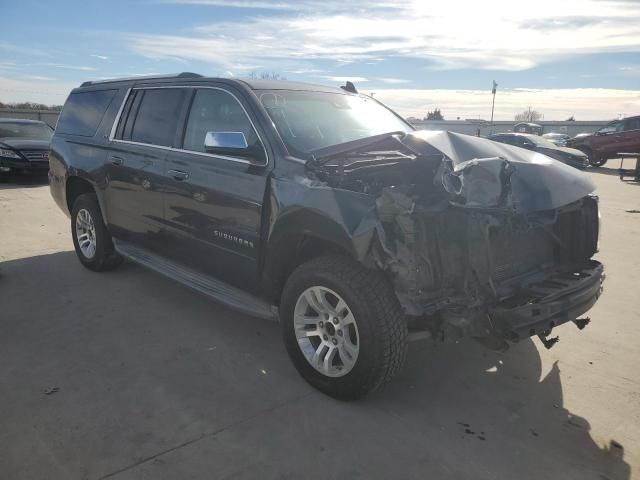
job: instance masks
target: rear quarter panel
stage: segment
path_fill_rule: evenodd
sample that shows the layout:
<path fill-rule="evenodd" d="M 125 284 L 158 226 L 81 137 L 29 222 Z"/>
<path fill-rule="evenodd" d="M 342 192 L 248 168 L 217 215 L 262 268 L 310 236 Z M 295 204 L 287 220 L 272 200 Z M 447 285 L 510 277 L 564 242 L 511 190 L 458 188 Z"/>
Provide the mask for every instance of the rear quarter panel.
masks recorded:
<path fill-rule="evenodd" d="M 67 182 L 70 177 L 78 177 L 87 181 L 95 188 L 105 221 L 107 214 L 103 200 L 103 193 L 106 179 L 105 164 L 108 151 L 110 147 L 109 136 L 115 118 L 129 86 L 101 87 L 105 89 L 118 90 L 108 107 L 94 135 L 90 137 L 63 133 L 56 130 L 51 141 L 49 156 L 49 182 L 51 194 L 56 203 L 66 215 L 70 216 L 69 208 L 67 204 L 66 189 Z"/>

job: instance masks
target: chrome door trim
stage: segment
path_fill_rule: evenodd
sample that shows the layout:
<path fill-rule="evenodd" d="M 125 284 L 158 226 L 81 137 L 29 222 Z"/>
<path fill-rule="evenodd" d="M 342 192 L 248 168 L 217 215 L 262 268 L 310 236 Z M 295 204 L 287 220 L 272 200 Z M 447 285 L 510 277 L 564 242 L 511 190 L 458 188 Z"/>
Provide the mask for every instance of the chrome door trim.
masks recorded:
<path fill-rule="evenodd" d="M 186 153 L 224 160 L 261 167 L 267 167 L 270 163 L 270 159 L 264 142 L 248 113 L 236 95 L 230 91 L 220 87 L 196 85 L 173 85 L 169 86 L 161 86 L 135 87 L 129 88 L 124 98 L 113 124 L 109 137 L 109 141 L 111 142 L 135 145 L 150 147 L 175 152 Z M 133 90 L 166 89 L 171 88 L 200 89 L 209 89 L 222 91 L 232 96 L 241 107 L 262 145 L 266 160 L 265 164 L 259 164 L 240 158 L 231 156 L 211 154 L 210 153 L 193 151 L 180 148 L 162 146 L 148 143 L 137 142 L 128 140 L 115 139 L 114 136 L 126 103 Z"/>

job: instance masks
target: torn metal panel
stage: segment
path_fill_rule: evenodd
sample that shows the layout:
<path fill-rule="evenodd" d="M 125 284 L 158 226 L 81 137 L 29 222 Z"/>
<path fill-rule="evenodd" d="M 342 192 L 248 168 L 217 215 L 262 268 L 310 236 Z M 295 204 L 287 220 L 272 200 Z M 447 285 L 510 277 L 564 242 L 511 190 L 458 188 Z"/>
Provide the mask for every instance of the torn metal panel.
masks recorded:
<path fill-rule="evenodd" d="M 508 176 L 510 203 L 516 211 L 525 212 L 553 209 L 576 201 L 595 190 L 595 185 L 587 176 L 571 167 L 539 153 L 477 137 L 444 131 L 422 131 L 409 133 L 401 141 L 415 152 L 431 155 L 438 151 L 454 164 L 453 171 L 460 171 L 460 177 L 486 174 L 488 169 L 492 169 L 496 175 L 500 172 L 497 165 L 489 166 L 500 162 L 496 159 L 501 159 L 509 165 L 512 170 Z M 473 165 L 466 162 L 477 160 L 476 166 L 483 165 L 482 169 L 470 169 L 467 175 L 463 171 Z"/>
<path fill-rule="evenodd" d="M 590 196 L 595 188 L 589 178 L 572 168 L 543 155 L 485 139 L 452 133 L 423 131 L 406 134 L 391 133 L 354 141 L 317 151 L 305 167 L 315 182 L 305 193 L 307 200 L 313 199 L 313 211 L 324 215 L 333 210 L 341 213 L 327 215 L 327 220 L 337 219 L 342 238 L 359 261 L 386 272 L 407 315 L 427 323 L 432 338 L 455 338 L 471 336 L 494 348 L 503 349 L 505 340 L 518 340 L 529 331 L 546 332 L 553 325 L 576 319 L 570 317 L 593 303 L 599 294 L 602 271 L 589 262 L 597 247 L 598 225 L 597 200 Z M 582 282 L 578 294 L 568 292 L 560 277 L 588 272 L 592 281 Z M 563 295 L 570 303 L 580 301 L 581 305 L 559 306 L 553 303 L 554 295 Z M 527 316 L 536 316 L 533 328 L 526 323 Z M 546 306 L 538 310 L 531 302 Z M 351 202 L 362 207 L 354 210 Z M 322 224 L 317 217 L 312 224 Z"/>

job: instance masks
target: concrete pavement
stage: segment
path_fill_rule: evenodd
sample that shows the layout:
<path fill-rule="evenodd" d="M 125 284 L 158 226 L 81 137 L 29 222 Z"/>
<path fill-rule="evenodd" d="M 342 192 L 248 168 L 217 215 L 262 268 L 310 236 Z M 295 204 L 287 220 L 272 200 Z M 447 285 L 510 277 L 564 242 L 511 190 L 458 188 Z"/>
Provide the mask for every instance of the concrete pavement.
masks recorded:
<path fill-rule="evenodd" d="M 26 183 L 0 185 L 0 478 L 15 479 L 337 478 L 530 479 L 629 479 L 640 469 L 640 314 L 637 307 L 640 294 L 640 214 L 627 211 L 640 209 L 640 185 L 620 182 L 611 168 L 590 172 L 600 191 L 604 230 L 599 257 L 605 263 L 608 276 L 603 297 L 590 313 L 593 321 L 583 332 L 568 324 L 556 330 L 561 342 L 549 352 L 531 339 L 514 346 L 505 354 L 493 353 L 472 342 L 449 344 L 412 343 L 405 371 L 381 391 L 357 403 L 340 403 L 314 391 L 296 374 L 281 343 L 279 325 L 237 314 L 186 288 L 128 262 L 116 271 L 99 275 L 81 267 L 73 252 L 68 219 L 53 204 L 46 185 Z"/>

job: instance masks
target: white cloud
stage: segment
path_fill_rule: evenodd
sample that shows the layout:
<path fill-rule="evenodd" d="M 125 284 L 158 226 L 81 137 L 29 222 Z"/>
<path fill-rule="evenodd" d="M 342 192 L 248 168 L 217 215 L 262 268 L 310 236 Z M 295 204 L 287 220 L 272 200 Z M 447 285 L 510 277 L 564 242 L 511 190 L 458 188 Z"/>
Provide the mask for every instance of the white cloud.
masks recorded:
<path fill-rule="evenodd" d="M 389 84 L 400 84 L 409 83 L 409 81 L 405 79 L 395 78 L 377 78 L 376 80 Z"/>
<path fill-rule="evenodd" d="M 105 61 L 110 59 L 109 58 L 108 56 L 95 54 L 91 54 L 90 56 L 96 58 L 100 59 Z"/>
<path fill-rule="evenodd" d="M 500 120 L 512 120 L 515 114 L 523 111 L 530 106 L 544 115 L 545 120 L 563 120 L 573 115 L 579 120 L 604 120 L 616 118 L 622 113 L 640 112 L 640 90 L 623 90 L 613 89 L 583 88 L 581 89 L 526 89 L 498 90 L 495 106 L 495 119 Z M 376 89 L 374 97 L 406 117 L 413 116 L 421 118 L 436 107 L 440 108 L 446 119 L 464 118 L 489 118 L 491 109 L 491 94 L 489 90 L 409 89 Z"/>
<path fill-rule="evenodd" d="M 353 82 L 367 82 L 368 80 L 367 78 L 355 76 L 352 77 L 348 76 L 320 76 L 320 78 L 323 78 L 330 81 L 335 82 L 343 83 L 348 81 Z"/>
<path fill-rule="evenodd" d="M 254 9 L 285 10 L 292 10 L 296 8 L 295 4 L 282 2 L 243 0 L 161 0 L 159 3 L 187 5 L 206 5 L 210 6 L 231 8 Z"/>
<path fill-rule="evenodd" d="M 43 63 L 39 65 L 45 66 L 64 69 L 84 71 L 94 71 L 97 69 L 96 68 L 88 66 L 83 66 L 73 65 L 54 63 Z"/>
<path fill-rule="evenodd" d="M 55 78 L 46 76 L 36 75 L 23 75 L 21 78 L 28 80 L 45 81 L 52 81 L 56 80 Z"/>
<path fill-rule="evenodd" d="M 178 58 L 211 62 L 227 68 L 233 63 L 252 64 L 258 63 L 269 68 L 280 68 L 284 61 L 300 62 L 316 59 L 324 59 L 347 63 L 359 60 L 370 62 L 385 55 L 391 55 L 429 60 L 434 69 L 449 69 L 462 67 L 482 69 L 524 70 L 545 62 L 562 59 L 570 55 L 611 52 L 640 52 L 640 2 L 585 0 L 537 0 L 535 8 L 514 8 L 513 0 L 495 0 L 491 2 L 451 0 L 434 5 L 420 0 L 400 2 L 354 0 L 346 2 L 336 0 L 291 2 L 246 2 L 235 0 L 230 5 L 248 7 L 253 4 L 269 4 L 276 14 L 231 21 L 217 22 L 199 27 L 190 35 L 133 35 L 131 47 L 134 51 L 152 58 Z M 228 2 L 201 0 L 197 2 L 220 6 Z M 190 0 L 174 0 L 183 3 Z"/>
<path fill-rule="evenodd" d="M 0 100 L 4 103 L 28 101 L 47 104 L 62 104 L 72 89 L 78 87 L 79 83 L 29 78 L 24 77 L 20 78 L 14 78 L 0 77 Z"/>

